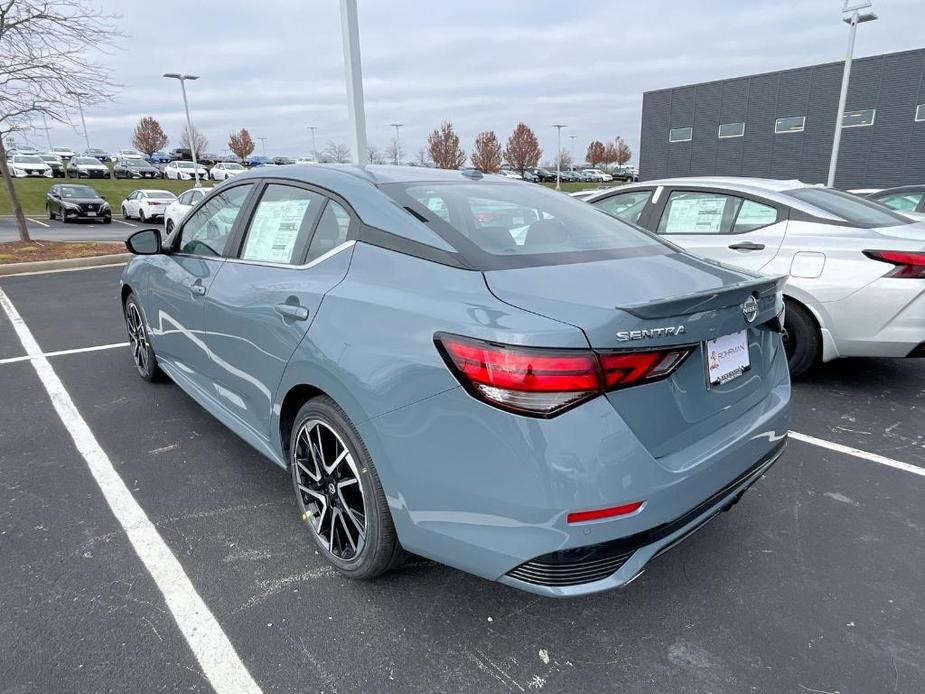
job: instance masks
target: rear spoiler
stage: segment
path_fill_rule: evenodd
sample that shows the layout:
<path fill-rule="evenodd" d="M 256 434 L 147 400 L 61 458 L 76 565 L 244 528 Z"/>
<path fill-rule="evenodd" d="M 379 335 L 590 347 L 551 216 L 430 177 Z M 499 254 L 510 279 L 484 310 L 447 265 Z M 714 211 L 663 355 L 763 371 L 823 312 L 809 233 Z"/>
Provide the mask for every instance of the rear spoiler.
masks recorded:
<path fill-rule="evenodd" d="M 773 297 L 781 291 L 788 278 L 787 274 L 775 277 L 768 277 L 744 281 L 717 289 L 691 293 L 654 301 L 614 307 L 618 310 L 626 312 L 643 319 L 657 319 L 692 314 L 704 311 L 720 309 L 740 305 L 750 296 L 755 296 L 760 305 L 767 296 Z"/>

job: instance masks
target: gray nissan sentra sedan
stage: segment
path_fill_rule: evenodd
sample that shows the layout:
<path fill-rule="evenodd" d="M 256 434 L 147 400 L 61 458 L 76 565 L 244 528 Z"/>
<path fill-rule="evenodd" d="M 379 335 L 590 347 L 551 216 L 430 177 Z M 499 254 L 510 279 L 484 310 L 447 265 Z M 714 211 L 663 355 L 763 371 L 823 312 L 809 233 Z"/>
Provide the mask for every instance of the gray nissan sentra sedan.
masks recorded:
<path fill-rule="evenodd" d="M 165 375 L 271 461 L 288 470 L 306 532 L 331 564 L 350 577 L 372 578 L 398 565 L 411 552 L 511 586 L 549 596 L 575 596 L 624 585 L 639 574 L 647 562 L 729 507 L 780 457 L 788 428 L 790 385 L 782 338 L 784 278 L 768 278 L 699 258 L 644 231 L 550 189 L 471 172 L 380 166 L 312 166 L 262 167 L 216 186 L 163 241 L 157 229 L 137 231 L 126 244 L 137 255 L 123 273 L 121 293 L 135 367 L 150 382 Z"/>

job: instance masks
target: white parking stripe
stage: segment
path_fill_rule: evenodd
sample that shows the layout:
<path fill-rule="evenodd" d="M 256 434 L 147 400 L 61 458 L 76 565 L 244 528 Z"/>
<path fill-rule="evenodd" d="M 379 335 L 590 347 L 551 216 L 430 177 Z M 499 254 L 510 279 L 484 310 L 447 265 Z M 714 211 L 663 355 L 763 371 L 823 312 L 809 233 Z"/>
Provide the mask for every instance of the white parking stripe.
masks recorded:
<path fill-rule="evenodd" d="M 39 225 L 47 228 L 51 226 L 50 225 L 44 222 L 31 218 L 25 218 L 29 221 Z"/>
<path fill-rule="evenodd" d="M 238 656 L 233 646 L 185 573 L 181 565 L 124 483 L 101 447 L 15 307 L 0 288 L 0 305 L 10 320 L 58 414 L 88 466 L 112 512 L 124 530 L 135 551 L 159 588 L 172 615 L 214 690 L 219 694 L 257 693 L 261 691 Z"/>
<path fill-rule="evenodd" d="M 125 261 L 116 263 L 89 266 L 85 267 L 65 268 L 46 270 L 30 271 L 17 273 L 13 273 L 5 275 L 0 275 L 0 280 L 12 277 L 49 274 L 64 272 L 69 272 L 89 270 L 122 266 L 126 265 Z"/>
<path fill-rule="evenodd" d="M 121 220 L 113 218 L 112 217 L 112 221 L 118 223 L 132 227 L 136 227 L 139 225 L 134 224 Z"/>
<path fill-rule="evenodd" d="M 0 365 L 27 361 L 42 357 L 46 358 L 81 353 L 91 352 L 109 349 L 121 348 L 130 345 L 127 342 L 102 345 L 49 352 L 42 353 L 38 355 L 30 355 L 0 359 Z"/>
<path fill-rule="evenodd" d="M 925 468 L 899 461 L 876 454 L 793 431 L 789 431 L 789 437 L 796 440 L 880 464 L 917 475 L 925 477 Z"/>

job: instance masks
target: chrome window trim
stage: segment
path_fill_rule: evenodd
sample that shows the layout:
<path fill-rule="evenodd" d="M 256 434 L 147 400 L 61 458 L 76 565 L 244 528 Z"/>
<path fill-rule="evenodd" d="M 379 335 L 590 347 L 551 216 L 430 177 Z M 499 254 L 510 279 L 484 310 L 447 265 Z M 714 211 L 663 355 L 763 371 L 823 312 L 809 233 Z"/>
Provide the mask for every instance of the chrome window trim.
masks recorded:
<path fill-rule="evenodd" d="M 301 270 L 310 268 L 351 247 L 357 242 L 352 239 L 343 242 L 315 259 L 307 263 L 298 265 L 268 261 L 248 260 L 237 258 L 225 258 L 226 262 L 241 264 Z"/>

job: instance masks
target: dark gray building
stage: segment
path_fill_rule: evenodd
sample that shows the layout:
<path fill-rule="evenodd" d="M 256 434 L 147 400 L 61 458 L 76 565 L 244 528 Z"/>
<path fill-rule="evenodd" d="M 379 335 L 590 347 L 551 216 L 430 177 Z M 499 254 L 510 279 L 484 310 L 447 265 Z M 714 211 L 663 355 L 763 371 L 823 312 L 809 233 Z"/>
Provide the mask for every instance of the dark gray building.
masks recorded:
<path fill-rule="evenodd" d="M 640 151 L 640 180 L 693 175 L 726 175 L 800 179 L 806 182 L 825 183 L 828 171 L 844 62 L 837 62 L 647 92 L 643 99 Z M 835 186 L 844 189 L 925 183 L 925 48 L 857 59 L 852 64 Z"/>

